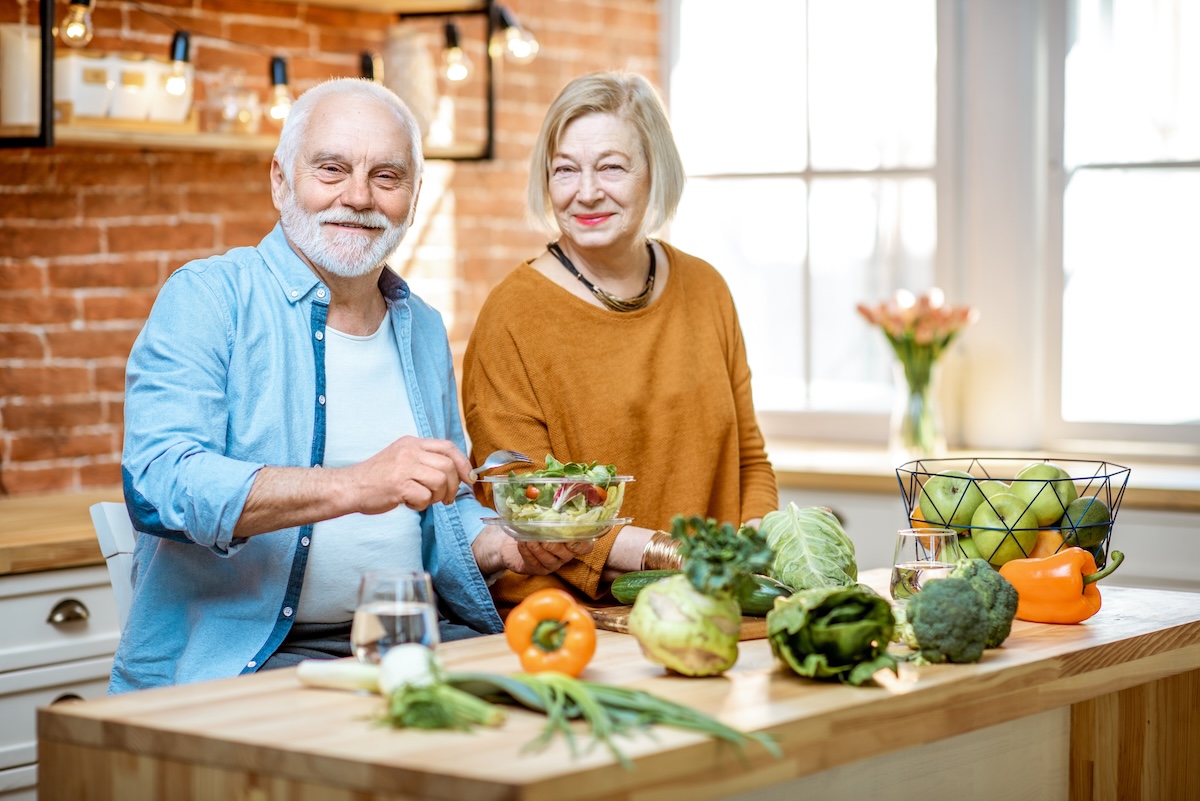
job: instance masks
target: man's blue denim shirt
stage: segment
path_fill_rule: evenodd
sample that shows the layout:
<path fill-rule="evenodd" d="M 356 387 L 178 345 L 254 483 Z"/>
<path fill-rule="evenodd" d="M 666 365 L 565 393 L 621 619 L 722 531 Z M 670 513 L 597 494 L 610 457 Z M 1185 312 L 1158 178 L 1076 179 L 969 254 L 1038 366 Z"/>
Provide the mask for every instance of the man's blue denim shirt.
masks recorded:
<path fill-rule="evenodd" d="M 294 619 L 312 534 L 312 525 L 239 539 L 232 534 L 258 470 L 264 466 L 310 466 L 322 464 L 324 445 L 324 336 L 330 291 L 296 255 L 278 226 L 257 246 L 186 264 L 167 280 L 133 348 L 127 367 L 123 472 L 125 501 L 139 534 L 133 561 L 134 601 L 114 660 L 110 693 L 210 679 L 256 671 L 280 644 Z M 380 281 L 399 346 L 410 402 L 420 435 L 464 444 L 450 350 L 441 316 L 415 296 L 396 274 L 385 268 Z M 502 631 L 502 624 L 469 547 L 488 513 L 463 484 L 453 505 L 436 504 L 422 513 L 423 558 L 440 600 L 453 619 L 485 634 Z"/>

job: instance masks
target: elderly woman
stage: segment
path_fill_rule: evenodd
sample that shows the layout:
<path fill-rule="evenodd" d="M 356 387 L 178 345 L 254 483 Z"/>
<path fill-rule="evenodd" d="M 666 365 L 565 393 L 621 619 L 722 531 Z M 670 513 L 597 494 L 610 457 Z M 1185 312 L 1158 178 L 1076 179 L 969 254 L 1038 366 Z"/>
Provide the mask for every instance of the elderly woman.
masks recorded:
<path fill-rule="evenodd" d="M 672 218 L 682 193 L 685 175 L 663 106 L 647 79 L 635 74 L 595 73 L 571 81 L 550 107 L 532 155 L 528 194 L 531 213 L 555 239 L 542 254 L 517 266 L 491 293 L 479 314 L 465 357 L 463 399 L 474 462 L 499 447 L 520 450 L 539 460 L 549 453 L 562 461 L 599 462 L 635 476 L 620 513 L 635 521 L 598 539 L 594 547 L 547 576 L 502 575 L 491 587 L 499 609 L 505 610 L 535 590 L 549 586 L 571 589 L 581 599 L 601 599 L 612 579 L 627 571 L 678 565 L 665 530 L 676 514 L 707 516 L 722 522 L 753 524 L 778 505 L 776 481 L 755 416 L 743 338 L 730 292 L 718 272 L 709 264 L 648 236 Z"/>

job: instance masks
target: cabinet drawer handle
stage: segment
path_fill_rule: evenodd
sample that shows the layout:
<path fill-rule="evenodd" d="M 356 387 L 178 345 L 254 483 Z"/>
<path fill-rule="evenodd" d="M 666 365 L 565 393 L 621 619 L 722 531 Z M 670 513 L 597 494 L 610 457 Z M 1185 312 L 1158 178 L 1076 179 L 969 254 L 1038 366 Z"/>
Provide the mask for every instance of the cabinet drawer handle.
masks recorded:
<path fill-rule="evenodd" d="M 72 701 L 80 701 L 84 700 L 81 696 L 75 693 L 66 693 L 52 700 L 51 705 Z"/>
<path fill-rule="evenodd" d="M 55 606 L 48 617 L 47 622 L 56 625 L 80 621 L 85 621 L 89 618 L 90 614 L 86 606 L 81 602 L 75 599 L 68 598 L 61 601 Z"/>

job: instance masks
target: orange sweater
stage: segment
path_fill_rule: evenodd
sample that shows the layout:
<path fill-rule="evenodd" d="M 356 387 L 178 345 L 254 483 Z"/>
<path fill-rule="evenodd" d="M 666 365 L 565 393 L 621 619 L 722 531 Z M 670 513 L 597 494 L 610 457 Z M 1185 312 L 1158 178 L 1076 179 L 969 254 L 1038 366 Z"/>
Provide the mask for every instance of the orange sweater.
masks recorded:
<path fill-rule="evenodd" d="M 742 335 L 729 289 L 712 265 L 664 244 L 670 265 L 667 285 L 653 305 L 633 312 L 615 312 L 591 305 L 558 286 L 525 263 L 513 270 L 490 294 L 479 315 L 466 351 L 462 398 L 474 463 L 500 447 L 526 452 L 541 466 L 547 453 L 560 460 L 614 464 L 618 473 L 632 475 L 620 514 L 642 527 L 669 530 L 674 515 L 701 515 L 736 525 L 778 508 L 777 486 L 754 412 L 749 371 Z M 593 600 L 608 591 L 600 576 L 616 532 L 603 536 L 590 554 L 564 565 L 554 577 L 505 575 L 491 588 L 502 612 L 535 590 L 549 585 L 570 588 Z"/>

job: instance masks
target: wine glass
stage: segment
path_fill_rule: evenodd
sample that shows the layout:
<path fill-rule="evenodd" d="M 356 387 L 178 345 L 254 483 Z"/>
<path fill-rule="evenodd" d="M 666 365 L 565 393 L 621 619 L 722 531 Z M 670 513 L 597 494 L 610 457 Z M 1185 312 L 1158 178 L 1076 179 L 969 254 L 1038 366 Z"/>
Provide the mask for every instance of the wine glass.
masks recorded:
<path fill-rule="evenodd" d="M 360 662 L 379 663 L 386 651 L 393 646 L 405 643 L 419 643 L 433 648 L 441 641 L 431 576 L 422 571 L 388 569 L 365 571 L 361 580 L 358 602 L 352 623 L 351 640 L 355 655 Z"/>
<path fill-rule="evenodd" d="M 890 583 L 891 596 L 898 602 L 904 603 L 919 591 L 929 581 L 947 577 L 965 555 L 960 546 L 957 533 L 954 529 L 922 528 L 918 529 L 901 529 L 897 533 Z"/>

